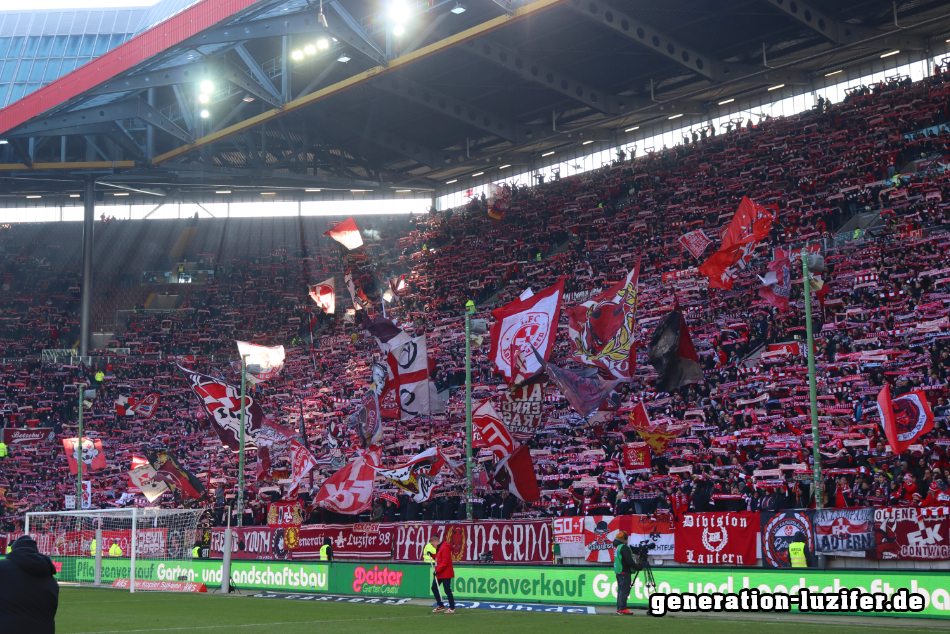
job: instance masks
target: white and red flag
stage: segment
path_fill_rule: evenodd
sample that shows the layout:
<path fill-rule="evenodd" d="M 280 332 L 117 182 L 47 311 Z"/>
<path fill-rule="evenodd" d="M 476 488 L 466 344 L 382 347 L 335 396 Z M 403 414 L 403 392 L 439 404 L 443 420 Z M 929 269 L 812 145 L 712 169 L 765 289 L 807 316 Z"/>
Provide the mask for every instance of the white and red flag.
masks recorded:
<path fill-rule="evenodd" d="M 133 412 L 145 418 L 152 419 L 160 403 L 161 397 L 155 393 L 149 393 L 146 397 L 136 402 L 132 407 Z"/>
<path fill-rule="evenodd" d="M 97 439 L 94 440 L 84 437 L 82 439 L 81 457 L 84 472 L 104 469 L 108 466 L 101 440 Z M 62 440 L 69 466 L 71 475 L 76 475 L 78 471 L 79 449 L 79 442 L 78 438 L 64 438 Z"/>
<path fill-rule="evenodd" d="M 764 287 L 759 289 L 759 296 L 773 306 L 777 308 L 782 312 L 787 311 L 789 307 L 791 284 L 791 261 L 787 257 L 771 261 L 768 267 L 768 271 L 764 277 L 758 276 Z"/>
<path fill-rule="evenodd" d="M 679 241 L 683 247 L 691 253 L 695 258 L 699 258 L 711 242 L 701 228 L 687 233 L 680 237 Z"/>
<path fill-rule="evenodd" d="M 363 245 L 363 242 L 358 228 L 354 219 L 350 217 L 329 230 L 323 234 L 332 238 L 349 250 L 355 249 Z"/>
<path fill-rule="evenodd" d="M 325 480 L 314 501 L 314 505 L 326 508 L 341 514 L 356 515 L 372 507 L 375 473 L 370 461 L 376 462 L 372 455 L 362 454 Z"/>
<path fill-rule="evenodd" d="M 299 487 L 304 478 L 315 468 L 317 467 L 317 463 L 310 451 L 300 442 L 295 439 L 291 441 L 290 458 L 291 472 L 290 477 L 292 484 L 288 491 L 289 498 L 295 498 Z"/>
<path fill-rule="evenodd" d="M 495 320 L 490 329 L 491 341 L 490 358 L 498 370 L 509 381 L 513 374 L 513 367 L 512 348 L 520 348 L 526 362 L 525 369 L 529 375 L 538 371 L 541 365 L 533 353 L 536 349 L 546 361 L 549 357 L 555 341 L 563 294 L 564 278 L 557 283 L 525 300 L 519 299 L 493 311 L 492 315 Z"/>
<path fill-rule="evenodd" d="M 430 403 L 429 368 L 425 334 L 391 348 L 387 356 L 389 372 L 380 406 L 388 411 L 398 402 L 401 420 L 407 420 L 422 415 L 428 415 L 433 411 Z"/>
<path fill-rule="evenodd" d="M 496 460 L 500 460 L 511 453 L 515 446 L 513 438 L 502 419 L 493 406 L 491 399 L 486 399 L 472 412 L 473 436 L 473 446 L 491 450 Z"/>
<path fill-rule="evenodd" d="M 309 286 L 309 295 L 318 306 L 324 309 L 326 313 L 331 314 L 335 312 L 335 278 L 331 277 L 324 281 Z"/>
<path fill-rule="evenodd" d="M 246 357 L 247 366 L 258 365 L 260 370 L 254 373 L 248 372 L 247 379 L 253 383 L 270 380 L 276 377 L 283 367 L 285 356 L 284 346 L 261 346 L 241 341 L 236 341 L 239 352 L 242 357 Z"/>
<path fill-rule="evenodd" d="M 907 394 L 894 399 L 891 398 L 889 385 L 885 384 L 884 388 L 877 395 L 877 406 L 884 432 L 889 444 L 895 455 L 900 455 L 921 436 L 933 430 L 934 424 L 934 418 L 924 391 L 916 390 Z"/>
<path fill-rule="evenodd" d="M 450 470 L 460 477 L 464 474 L 462 463 L 453 461 L 444 456 L 438 448 L 431 448 L 413 457 L 406 463 L 391 469 L 382 469 L 374 466 L 373 468 L 377 474 L 385 478 L 394 485 L 410 494 L 416 502 L 424 502 L 428 500 L 440 480 L 439 476 L 444 469 Z"/>

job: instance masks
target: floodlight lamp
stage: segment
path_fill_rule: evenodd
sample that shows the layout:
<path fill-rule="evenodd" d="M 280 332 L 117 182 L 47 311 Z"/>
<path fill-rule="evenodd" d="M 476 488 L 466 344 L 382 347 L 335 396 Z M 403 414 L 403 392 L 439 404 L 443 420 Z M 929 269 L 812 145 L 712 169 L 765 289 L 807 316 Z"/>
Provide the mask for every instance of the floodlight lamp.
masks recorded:
<path fill-rule="evenodd" d="M 207 94 L 203 93 L 199 94 L 198 99 L 200 103 L 205 104 L 209 103 L 210 99 L 210 98 Z"/>
<path fill-rule="evenodd" d="M 401 25 L 397 24 L 393 29 L 393 34 L 397 36 L 400 36 L 405 33 L 405 28 Z"/>
<path fill-rule="evenodd" d="M 314 45 L 310 44 L 304 47 L 304 53 L 308 55 L 313 55 L 315 54 L 317 49 Z"/>
<path fill-rule="evenodd" d="M 213 82 L 209 80 L 205 80 L 200 83 L 200 88 L 201 92 L 205 93 L 209 93 L 213 92 L 214 86 Z"/>
<path fill-rule="evenodd" d="M 460 4 L 456 4 L 456 5 L 452 10 L 451 8 L 451 12 L 457 15 L 458 15 L 465 12 L 467 10 Z"/>
<path fill-rule="evenodd" d="M 411 13 L 409 5 L 408 6 L 404 0 L 393 0 L 389 7 L 389 16 L 396 24 L 404 24 L 409 18 Z"/>
<path fill-rule="evenodd" d="M 326 38 L 322 38 L 317 41 L 317 47 L 322 50 L 325 50 L 329 48 L 329 42 Z"/>
<path fill-rule="evenodd" d="M 343 63 L 349 62 L 351 58 L 344 53 L 339 57 L 337 61 Z"/>
<path fill-rule="evenodd" d="M 298 61 L 302 60 L 304 57 L 304 53 L 300 50 L 296 50 L 291 53 L 291 55 L 292 59 Z"/>
<path fill-rule="evenodd" d="M 201 118 L 205 119 L 210 117 L 210 113 L 207 109 L 203 109 L 200 113 Z"/>

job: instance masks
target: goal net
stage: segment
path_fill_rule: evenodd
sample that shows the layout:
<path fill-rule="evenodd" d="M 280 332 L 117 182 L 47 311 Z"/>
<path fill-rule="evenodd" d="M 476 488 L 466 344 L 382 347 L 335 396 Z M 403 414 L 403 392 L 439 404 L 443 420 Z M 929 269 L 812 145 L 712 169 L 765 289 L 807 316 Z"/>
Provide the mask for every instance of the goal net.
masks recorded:
<path fill-rule="evenodd" d="M 57 580 L 61 583 L 81 585 L 123 588 L 133 590 L 163 590 L 162 581 L 185 582 L 196 581 L 193 568 L 192 563 L 193 548 L 200 543 L 198 525 L 203 509 L 186 509 L 132 508 L 122 509 L 27 513 L 25 530 L 37 543 L 40 551 L 52 559 L 57 569 Z M 11 542 L 20 535 L 10 535 Z"/>

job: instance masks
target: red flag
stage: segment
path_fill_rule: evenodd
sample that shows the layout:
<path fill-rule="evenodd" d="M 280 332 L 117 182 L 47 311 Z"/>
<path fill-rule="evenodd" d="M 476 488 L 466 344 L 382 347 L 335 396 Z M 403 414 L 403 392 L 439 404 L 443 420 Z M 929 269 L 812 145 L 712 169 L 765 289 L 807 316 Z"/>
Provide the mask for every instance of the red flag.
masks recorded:
<path fill-rule="evenodd" d="M 767 275 L 759 278 L 766 287 L 759 289 L 759 295 L 770 304 L 783 312 L 788 310 L 791 284 L 791 264 L 789 258 L 780 258 L 769 263 Z"/>
<path fill-rule="evenodd" d="M 494 408 L 490 399 L 485 399 L 472 413 L 473 432 L 477 435 L 479 442 L 475 442 L 473 434 L 473 446 L 488 448 L 493 452 L 496 460 L 500 460 L 511 453 L 514 448 L 514 441 L 509 431 L 500 416 Z"/>
<path fill-rule="evenodd" d="M 297 491 L 302 480 L 309 474 L 311 470 L 317 467 L 317 462 L 307 448 L 296 439 L 291 442 L 291 453 L 290 457 L 292 486 L 288 491 L 288 496 L 292 498 L 296 497 Z"/>
<path fill-rule="evenodd" d="M 360 456 L 340 469 L 326 480 L 314 500 L 314 505 L 324 507 L 341 514 L 356 515 L 372 507 L 375 472 L 367 461 L 365 456 Z"/>
<path fill-rule="evenodd" d="M 533 374 L 542 366 L 531 353 L 536 348 L 544 359 L 549 358 L 555 340 L 563 295 L 564 281 L 563 277 L 557 283 L 525 300 L 518 299 L 491 312 L 495 320 L 490 329 L 491 343 L 490 358 L 500 373 L 508 379 L 513 374 L 511 352 L 514 343 L 520 348 L 526 359 L 526 371 Z"/>
<path fill-rule="evenodd" d="M 679 238 L 680 244 L 692 254 L 694 258 L 699 258 L 708 246 L 712 242 L 701 229 L 698 229 L 687 233 Z"/>
<path fill-rule="evenodd" d="M 628 427 L 637 432 L 656 454 L 660 455 L 665 452 L 672 441 L 686 431 L 688 424 L 672 424 L 662 421 L 658 421 L 654 423 L 650 421 L 644 404 L 640 402 L 634 407 L 629 416 L 630 423 Z"/>
<path fill-rule="evenodd" d="M 777 209 L 773 207 L 765 208 L 744 196 L 733 218 L 726 230 L 719 250 L 698 267 L 699 272 L 709 278 L 709 288 L 731 289 L 740 269 L 744 268 L 750 259 L 755 246 L 766 237 L 777 214 Z"/>
<path fill-rule="evenodd" d="M 525 502 L 532 503 L 540 500 L 540 491 L 529 449 L 526 445 L 520 445 L 517 449 L 499 462 L 496 467 L 494 473 L 495 481 L 508 489 L 514 495 Z"/>
<path fill-rule="evenodd" d="M 173 492 L 178 491 L 183 497 L 198 498 L 205 492 L 205 488 L 194 474 L 181 464 L 180 459 L 172 452 L 165 449 L 148 453 L 149 463 L 155 470 L 154 480 L 166 483 Z"/>
<path fill-rule="evenodd" d="M 82 441 L 82 459 L 84 472 L 100 470 L 106 468 L 107 463 L 101 440 L 97 439 L 93 440 L 83 436 Z M 62 441 L 69 465 L 70 473 L 75 476 L 78 472 L 78 438 L 64 438 Z"/>
<path fill-rule="evenodd" d="M 143 399 L 133 404 L 131 409 L 135 413 L 148 419 L 151 419 L 154 415 L 160 403 L 160 396 L 154 393 L 150 393 Z"/>
<path fill-rule="evenodd" d="M 885 384 L 884 388 L 880 391 L 877 397 L 877 406 L 881 421 L 888 443 L 895 455 L 900 455 L 921 436 L 932 431 L 934 424 L 934 418 L 926 398 L 925 392 L 918 390 L 892 400 L 889 385 Z"/>
<path fill-rule="evenodd" d="M 342 222 L 323 234 L 332 238 L 350 250 L 357 248 L 363 245 L 362 239 L 354 219 L 352 217 Z"/>
<path fill-rule="evenodd" d="M 651 470 L 651 458 L 649 449 L 647 443 L 626 443 L 623 448 L 623 457 L 624 469 L 628 471 L 635 470 Z"/>

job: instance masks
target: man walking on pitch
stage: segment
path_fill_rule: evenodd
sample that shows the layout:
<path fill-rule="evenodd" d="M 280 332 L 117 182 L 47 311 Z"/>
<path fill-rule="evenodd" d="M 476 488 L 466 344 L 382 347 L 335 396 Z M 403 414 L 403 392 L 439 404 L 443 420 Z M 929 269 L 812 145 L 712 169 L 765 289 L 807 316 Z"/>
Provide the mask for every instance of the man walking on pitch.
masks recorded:
<path fill-rule="evenodd" d="M 627 608 L 627 602 L 631 587 L 633 570 L 636 566 L 631 549 L 627 542 L 628 538 L 624 531 L 618 531 L 614 541 L 616 548 L 614 559 L 614 566 L 617 582 L 617 614 L 633 615 Z"/>
<path fill-rule="evenodd" d="M 432 612 L 439 612 L 443 611 L 447 614 L 455 614 L 455 604 L 452 589 L 452 582 L 454 575 L 451 547 L 447 542 L 440 542 L 439 537 L 434 537 L 429 542 L 437 547 L 435 562 L 433 589 L 436 596 L 437 606 Z M 449 602 L 449 608 L 446 610 L 442 598 L 441 590 L 444 590 Z"/>

